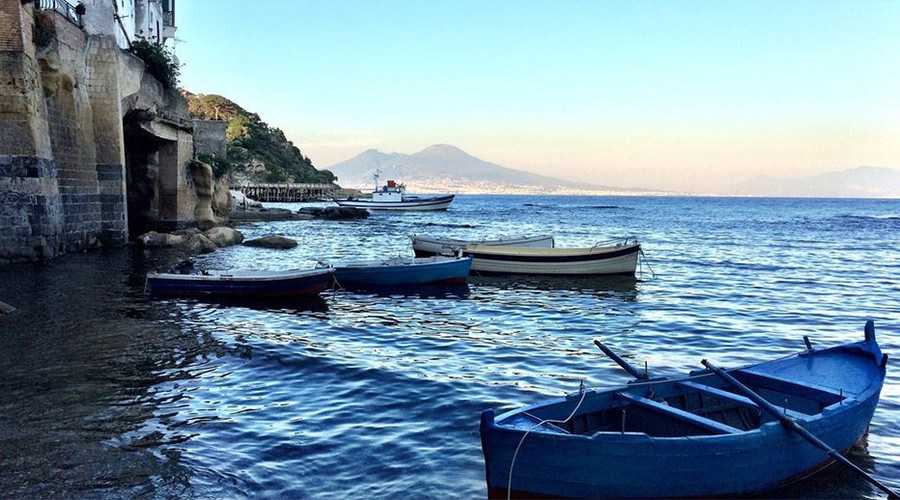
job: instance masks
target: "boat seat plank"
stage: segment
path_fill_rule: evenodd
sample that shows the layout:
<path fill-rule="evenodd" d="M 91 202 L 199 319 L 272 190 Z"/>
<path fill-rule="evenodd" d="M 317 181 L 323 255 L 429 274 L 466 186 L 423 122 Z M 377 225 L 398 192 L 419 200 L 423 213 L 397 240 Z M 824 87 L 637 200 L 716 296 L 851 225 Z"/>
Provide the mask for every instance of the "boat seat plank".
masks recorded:
<path fill-rule="evenodd" d="M 833 404 L 843 399 L 845 400 L 854 395 L 846 393 L 842 395 L 840 391 L 818 385 L 805 382 L 801 384 L 794 381 L 774 376 L 769 373 L 760 372 L 752 370 L 737 370 L 733 373 L 740 381 L 741 379 L 753 383 L 760 384 L 765 388 L 783 392 L 792 395 L 811 399 L 829 404 Z"/>
<path fill-rule="evenodd" d="M 744 396 L 726 391 L 715 387 L 691 381 L 680 381 L 677 385 L 694 390 L 705 392 L 721 399 L 726 399 L 741 404 L 755 408 L 758 408 L 758 405 L 750 399 Z"/>
<path fill-rule="evenodd" d="M 675 408 L 659 402 L 631 393 L 619 392 L 616 396 L 638 405 L 666 414 L 680 420 L 685 421 L 697 426 L 716 433 L 725 434 L 739 433 L 744 431 L 737 428 Z"/>
<path fill-rule="evenodd" d="M 719 398 L 728 400 L 751 407 L 757 410 L 762 411 L 755 402 L 744 396 L 726 391 L 722 389 L 691 381 L 680 381 L 677 385 L 690 389 L 705 392 Z M 808 415 L 785 408 L 780 409 L 786 415 L 796 419 L 808 416 Z"/>
<path fill-rule="evenodd" d="M 539 418 L 527 412 L 524 411 L 519 414 L 527 419 L 533 421 L 537 424 L 537 423 L 541 423 L 541 427 L 544 427 L 558 433 L 571 434 L 568 430 L 558 426 L 553 423 Z"/>

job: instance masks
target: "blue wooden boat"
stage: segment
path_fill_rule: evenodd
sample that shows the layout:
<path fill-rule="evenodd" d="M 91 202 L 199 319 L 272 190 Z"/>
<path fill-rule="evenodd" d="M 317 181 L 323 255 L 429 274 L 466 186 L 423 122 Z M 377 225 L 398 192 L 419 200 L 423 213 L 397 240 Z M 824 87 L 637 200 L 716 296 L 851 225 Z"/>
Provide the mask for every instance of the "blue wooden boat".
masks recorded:
<path fill-rule="evenodd" d="M 204 271 L 183 274 L 175 272 L 165 273 L 148 273 L 146 281 L 147 288 L 155 295 L 178 296 L 280 297 L 317 295 L 328 287 L 333 281 L 333 268 L 305 270 L 296 269 L 272 271 L 259 270 Z"/>
<path fill-rule="evenodd" d="M 697 371 L 681 378 L 653 379 L 607 352 L 637 379 L 625 385 L 601 390 L 584 390 L 550 401 L 496 415 L 493 409 L 482 412 L 480 430 L 490 497 L 547 496 L 581 498 L 650 498 L 734 496 L 763 492 L 799 480 L 837 460 L 854 467 L 841 454 L 864 436 L 877 404 L 886 372 L 887 356 L 881 353 L 871 321 L 866 324 L 864 341 L 823 349 L 813 349 L 807 338 L 807 350 L 781 359 L 723 371 L 704 361 L 710 369 Z"/>
<path fill-rule="evenodd" d="M 456 257 L 435 256 L 424 258 L 397 257 L 386 259 L 336 262 L 331 264 L 335 271 L 335 279 L 339 285 L 371 285 L 380 286 L 403 285 L 417 285 L 434 283 L 455 284 L 465 283 L 472 263 L 472 257 Z"/>

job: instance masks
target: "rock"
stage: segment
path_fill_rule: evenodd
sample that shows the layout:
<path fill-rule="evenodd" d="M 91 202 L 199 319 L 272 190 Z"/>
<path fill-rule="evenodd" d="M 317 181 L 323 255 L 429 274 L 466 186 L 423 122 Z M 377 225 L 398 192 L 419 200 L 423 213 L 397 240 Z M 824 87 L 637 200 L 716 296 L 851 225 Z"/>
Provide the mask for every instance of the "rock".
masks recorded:
<path fill-rule="evenodd" d="M 208 229 L 213 228 L 216 224 L 216 220 L 212 208 L 213 186 L 213 180 L 212 167 L 204 163 L 197 161 L 192 161 L 189 165 L 189 169 L 197 197 L 197 201 L 194 210 L 194 217 L 201 229 Z"/>
<path fill-rule="evenodd" d="M 186 240 L 185 236 L 172 233 L 158 233 L 153 230 L 138 237 L 137 241 L 147 248 L 160 248 L 176 246 L 183 244 Z"/>
<path fill-rule="evenodd" d="M 315 218 L 329 220 L 350 220 L 367 218 L 370 214 L 367 210 L 349 207 L 332 207 L 323 208 L 315 207 L 307 207 L 299 209 L 297 213 Z"/>
<path fill-rule="evenodd" d="M 238 230 L 224 226 L 218 226 L 210 229 L 202 233 L 219 247 L 229 246 L 241 243 L 244 238 L 243 234 Z"/>
<path fill-rule="evenodd" d="M 213 187 L 213 193 L 211 205 L 214 214 L 219 217 L 227 217 L 233 208 L 233 201 L 229 187 L 229 180 L 228 176 L 225 176 L 216 181 Z"/>
<path fill-rule="evenodd" d="M 292 239 L 275 235 L 268 236 L 246 241 L 242 244 L 246 246 L 280 249 L 287 249 L 296 247 L 298 243 Z"/>
<path fill-rule="evenodd" d="M 206 253 L 210 253 L 214 252 L 219 248 L 216 244 L 203 234 L 199 234 L 190 238 L 185 245 L 185 249 L 191 254 Z"/>
<path fill-rule="evenodd" d="M 253 207 L 258 208 L 262 208 L 262 203 L 252 199 L 243 194 L 241 191 L 235 190 L 230 190 L 230 196 L 232 203 L 232 210 L 237 209 L 244 209 Z"/>
<path fill-rule="evenodd" d="M 181 236 L 185 239 L 185 241 L 198 234 L 202 234 L 202 230 L 195 228 L 185 228 L 179 229 L 171 232 L 171 234 Z"/>
<path fill-rule="evenodd" d="M 287 220 L 298 220 L 309 219 L 311 217 L 296 213 L 288 209 L 276 208 L 240 208 L 231 212 L 230 217 L 232 222 L 278 221 Z"/>

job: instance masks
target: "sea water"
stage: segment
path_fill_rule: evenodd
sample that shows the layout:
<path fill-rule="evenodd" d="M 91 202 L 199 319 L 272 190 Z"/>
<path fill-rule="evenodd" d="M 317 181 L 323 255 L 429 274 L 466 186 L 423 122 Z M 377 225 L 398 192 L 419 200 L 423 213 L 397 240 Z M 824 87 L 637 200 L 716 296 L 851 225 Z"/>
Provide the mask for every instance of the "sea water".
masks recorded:
<path fill-rule="evenodd" d="M 466 286 L 356 293 L 334 289 L 308 300 L 206 301 L 150 298 L 144 290 L 146 271 L 166 269 L 183 257 L 178 251 L 125 248 L 63 257 L 43 264 L 0 267 L 0 299 L 19 309 L 0 319 L 0 497 L 79 497 L 480 498 L 486 493 L 478 427 L 480 411 L 488 407 L 504 410 L 588 387 L 624 383 L 629 377 L 592 345 L 598 338 L 653 375 L 672 376 L 699 368 L 704 357 L 725 368 L 801 351 L 805 334 L 821 347 L 863 339 L 864 321 L 873 318 L 883 352 L 900 358 L 900 201 L 879 200 L 460 195 L 446 212 L 374 213 L 366 220 L 257 222 L 238 227 L 248 239 L 277 233 L 299 241 L 296 249 L 278 250 L 233 246 L 195 259 L 199 267 L 265 269 L 312 268 L 320 261 L 412 255 L 409 235 L 422 234 L 463 238 L 553 234 L 560 247 L 590 246 L 610 239 L 637 238 L 645 251 L 637 279 L 471 278 Z M 895 489 L 900 486 L 900 371 L 892 361 L 866 444 L 853 450 L 852 461 Z M 835 466 L 796 485 L 765 496 L 808 498 L 884 497 L 863 480 Z"/>

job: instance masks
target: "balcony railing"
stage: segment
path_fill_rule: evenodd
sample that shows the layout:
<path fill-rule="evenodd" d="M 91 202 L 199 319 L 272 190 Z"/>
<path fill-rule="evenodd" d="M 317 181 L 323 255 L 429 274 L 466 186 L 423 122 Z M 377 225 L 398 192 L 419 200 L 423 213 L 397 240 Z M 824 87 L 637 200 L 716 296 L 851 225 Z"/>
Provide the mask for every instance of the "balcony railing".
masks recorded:
<path fill-rule="evenodd" d="M 85 7 L 81 6 L 75 6 L 65 0 L 35 0 L 34 4 L 36 9 L 41 10 L 51 10 L 60 14 L 74 24 L 81 28 L 83 27 L 82 18 L 80 11 Z"/>
<path fill-rule="evenodd" d="M 163 11 L 163 26 L 167 27 L 171 27 L 175 26 L 174 11 Z"/>

